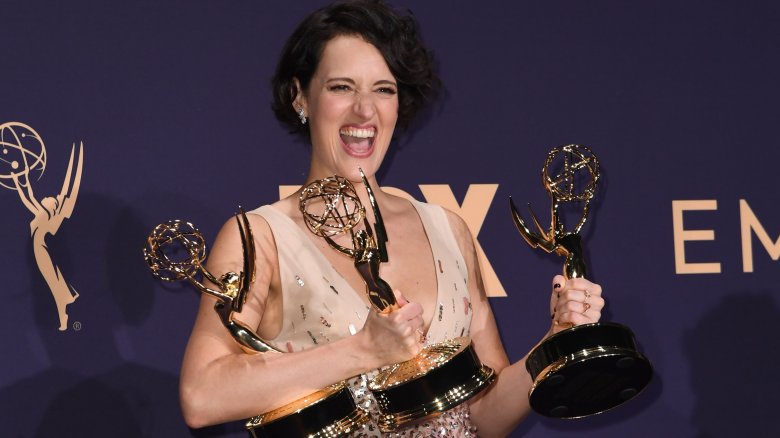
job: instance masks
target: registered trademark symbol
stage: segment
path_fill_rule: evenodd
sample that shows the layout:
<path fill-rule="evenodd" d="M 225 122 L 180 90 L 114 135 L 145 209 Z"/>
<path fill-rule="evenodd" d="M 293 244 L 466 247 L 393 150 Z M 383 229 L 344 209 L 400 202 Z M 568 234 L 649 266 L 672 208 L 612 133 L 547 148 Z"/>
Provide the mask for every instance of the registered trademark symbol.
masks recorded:
<path fill-rule="evenodd" d="M 76 331 L 80 331 L 82 327 L 82 324 L 78 321 L 77 321 L 73 323 L 73 329 Z"/>

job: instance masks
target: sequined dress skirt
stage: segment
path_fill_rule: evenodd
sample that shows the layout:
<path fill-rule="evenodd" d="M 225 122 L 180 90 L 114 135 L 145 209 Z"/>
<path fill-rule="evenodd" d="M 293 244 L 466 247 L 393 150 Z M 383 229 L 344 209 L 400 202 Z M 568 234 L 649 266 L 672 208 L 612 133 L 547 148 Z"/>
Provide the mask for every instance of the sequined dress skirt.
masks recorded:
<path fill-rule="evenodd" d="M 380 416 L 377 403 L 375 399 L 367 387 L 369 380 L 378 373 L 376 371 L 369 374 L 355 377 L 347 381 L 358 406 L 369 410 L 372 420 L 361 429 L 355 432 L 351 437 L 360 438 L 378 437 L 389 438 L 408 438 L 447 437 L 457 438 L 466 437 L 470 438 L 477 437 L 477 431 L 470 419 L 470 414 L 468 403 L 464 403 L 434 418 L 422 420 L 402 429 L 389 433 L 382 433 L 374 420 Z"/>

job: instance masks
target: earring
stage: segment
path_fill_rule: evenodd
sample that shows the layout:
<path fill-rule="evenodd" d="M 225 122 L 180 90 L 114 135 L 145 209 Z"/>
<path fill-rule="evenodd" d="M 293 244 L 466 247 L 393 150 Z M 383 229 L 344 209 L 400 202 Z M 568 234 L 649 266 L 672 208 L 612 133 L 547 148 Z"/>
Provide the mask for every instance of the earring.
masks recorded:
<path fill-rule="evenodd" d="M 305 111 L 303 107 L 300 107 L 298 111 L 298 116 L 301 122 L 301 124 L 305 125 L 307 123 L 307 119 L 305 113 Z"/>

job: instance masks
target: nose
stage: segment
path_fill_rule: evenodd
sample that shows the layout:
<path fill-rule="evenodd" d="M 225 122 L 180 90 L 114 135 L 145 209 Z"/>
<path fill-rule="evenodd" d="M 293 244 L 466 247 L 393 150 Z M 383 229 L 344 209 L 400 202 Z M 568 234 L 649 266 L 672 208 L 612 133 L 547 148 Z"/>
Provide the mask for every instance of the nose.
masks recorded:
<path fill-rule="evenodd" d="M 370 93 L 359 93 L 355 93 L 355 100 L 353 106 L 353 111 L 358 115 L 364 120 L 370 119 L 375 115 L 376 111 L 375 103 Z"/>

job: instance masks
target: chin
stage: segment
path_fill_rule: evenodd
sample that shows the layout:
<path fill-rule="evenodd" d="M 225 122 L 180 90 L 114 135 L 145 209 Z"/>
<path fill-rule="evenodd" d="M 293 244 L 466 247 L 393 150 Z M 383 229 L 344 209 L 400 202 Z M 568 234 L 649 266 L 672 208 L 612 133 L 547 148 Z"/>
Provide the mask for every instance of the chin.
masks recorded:
<path fill-rule="evenodd" d="M 370 179 L 378 170 L 378 166 L 374 165 L 373 162 L 366 162 L 366 160 L 353 161 L 354 165 L 343 166 L 339 169 L 341 176 L 354 183 L 362 183 L 362 178 L 360 172 L 361 168 L 367 179 Z"/>
<path fill-rule="evenodd" d="M 360 170 L 365 174 L 366 178 L 371 179 L 379 170 L 382 163 L 382 155 L 375 149 L 372 154 L 366 157 L 347 157 L 344 161 L 337 165 L 336 169 L 339 174 L 352 182 L 362 182 Z"/>

